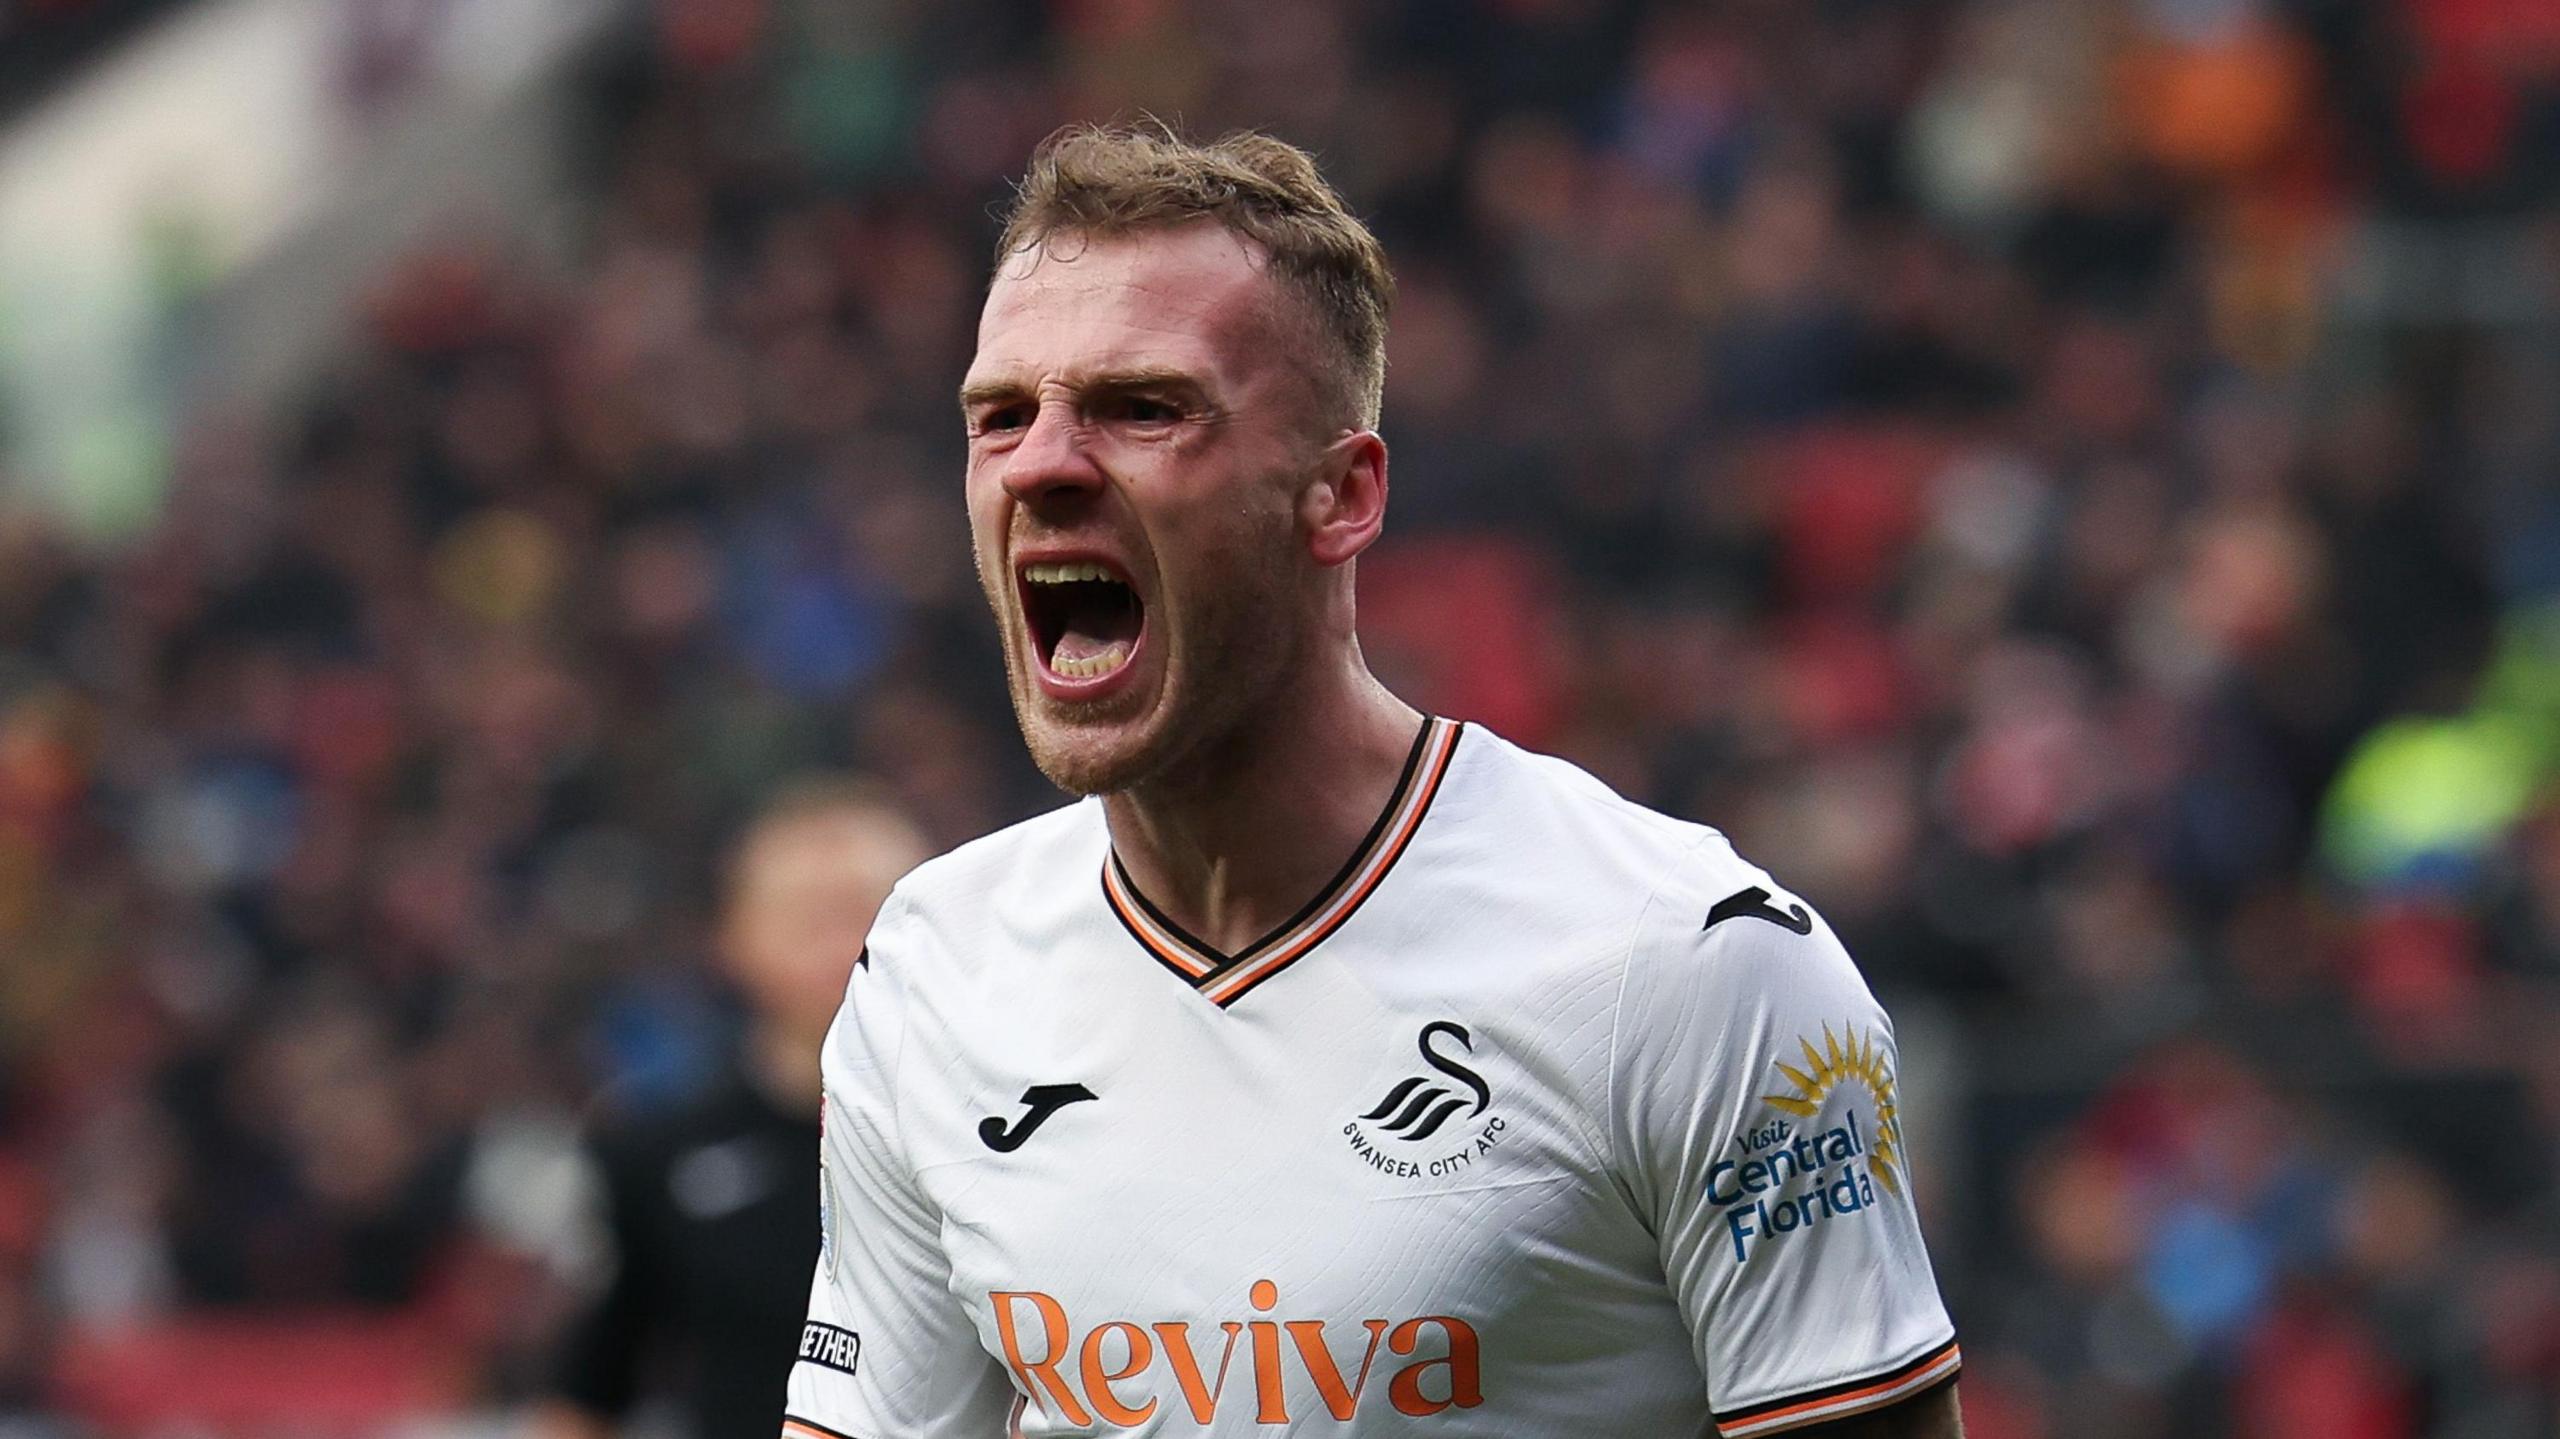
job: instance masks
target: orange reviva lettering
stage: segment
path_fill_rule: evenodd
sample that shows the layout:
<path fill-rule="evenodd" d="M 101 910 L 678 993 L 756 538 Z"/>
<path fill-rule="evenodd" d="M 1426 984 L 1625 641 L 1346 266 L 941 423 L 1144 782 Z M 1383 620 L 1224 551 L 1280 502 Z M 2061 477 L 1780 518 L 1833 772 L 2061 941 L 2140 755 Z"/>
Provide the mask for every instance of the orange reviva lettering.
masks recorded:
<path fill-rule="evenodd" d="M 1005 1359 L 1023 1393 L 1039 1403 L 1040 1394 L 1033 1386 L 1035 1379 L 1057 1403 L 1061 1416 L 1079 1427 L 1093 1423 L 1091 1415 L 1079 1404 L 1071 1387 L 1056 1373 L 1058 1365 L 1066 1359 L 1068 1326 L 1065 1312 L 1057 1300 L 1042 1292 L 990 1291 L 997 1327 Z M 1011 1305 L 1013 1300 L 1027 1301 L 1039 1315 L 1045 1337 L 1044 1358 L 1036 1363 L 1026 1361 L 1021 1352 Z"/>
<path fill-rule="evenodd" d="M 989 1291 L 1002 1358 L 1018 1390 L 1038 1409 L 1076 1427 L 1144 1428 L 1167 1414 L 1161 1382 L 1150 1379 L 1160 1351 L 1194 1422 L 1204 1427 L 1216 1422 L 1241 1339 L 1251 1359 L 1254 1419 L 1261 1425 L 1289 1425 L 1285 1352 L 1293 1348 L 1327 1413 L 1337 1422 L 1355 1421 L 1381 1348 L 1410 1360 L 1388 1378 L 1388 1400 L 1398 1412 L 1420 1418 L 1484 1403 L 1480 1338 L 1468 1321 L 1445 1315 L 1359 1321 L 1367 1340 L 1355 1373 L 1347 1374 L 1327 1335 L 1328 1320 L 1278 1318 L 1278 1285 L 1266 1278 L 1249 1286 L 1247 1301 L 1260 1316 L 1219 1322 L 1225 1338 L 1213 1380 L 1204 1376 L 1203 1356 L 1191 1345 L 1192 1322 L 1106 1320 L 1085 1331 L 1074 1324 L 1061 1301 L 1041 1291 Z M 1026 1342 L 1025 1307 L 1037 1321 L 1037 1343 Z"/>
<path fill-rule="evenodd" d="M 1134 1408 L 1122 1402 L 1111 1387 L 1114 1382 L 1128 1379 L 1144 1371 L 1152 1362 L 1154 1346 L 1146 1332 L 1133 1323 L 1110 1320 L 1088 1333 L 1081 1348 L 1081 1373 L 1085 1392 L 1094 1410 L 1113 1425 L 1134 1426 L 1147 1422 L 1161 1402 L 1152 1397 Z M 1115 1331 L 1126 1331 L 1128 1358 L 1121 1368 L 1106 1371 L 1103 1358 L 1106 1336 Z"/>
<path fill-rule="evenodd" d="M 1287 1321 L 1283 1327 L 1290 1333 L 1329 1412 L 1337 1419 L 1348 1420 L 1355 1416 L 1358 1395 L 1364 1386 L 1380 1341 L 1390 1323 L 1379 1318 L 1363 1321 L 1369 1337 L 1357 1378 L 1346 1387 L 1324 1337 L 1324 1323 L 1313 1320 Z"/>
<path fill-rule="evenodd" d="M 1228 1320 L 1219 1326 L 1227 1335 L 1214 1388 L 1206 1386 L 1188 1338 L 1189 1324 L 1184 1322 L 1161 1322 L 1151 1326 L 1164 1344 L 1166 1356 L 1196 1423 L 1207 1424 L 1214 1418 L 1218 1400 L 1222 1394 L 1236 1340 L 1245 1327 L 1240 1323 Z"/>
<path fill-rule="evenodd" d="M 1253 1354 L 1258 1424 L 1284 1424 L 1289 1421 L 1285 1405 L 1284 1384 L 1280 1369 L 1277 1326 L 1267 1321 L 1253 1321 L 1248 1326 Z M 1277 1287 L 1270 1279 L 1256 1280 L 1249 1290 L 1249 1301 L 1256 1310 L 1269 1313 L 1277 1304 Z"/>
<path fill-rule="evenodd" d="M 1407 1415 L 1425 1416 L 1438 1413 L 1449 1407 L 1473 1408 L 1482 1402 L 1478 1337 L 1472 1327 L 1462 1320 L 1447 1316 L 1425 1316 L 1400 1323 L 1389 1336 L 1389 1348 L 1398 1355 L 1412 1354 L 1418 1346 L 1424 1324 L 1439 1325 L 1448 1338 L 1448 1356 L 1423 1360 L 1399 1370 L 1391 1379 L 1389 1394 L 1394 1408 Z M 1422 1372 L 1438 1365 L 1449 1368 L 1449 1396 L 1438 1401 L 1424 1394 L 1419 1380 Z"/>

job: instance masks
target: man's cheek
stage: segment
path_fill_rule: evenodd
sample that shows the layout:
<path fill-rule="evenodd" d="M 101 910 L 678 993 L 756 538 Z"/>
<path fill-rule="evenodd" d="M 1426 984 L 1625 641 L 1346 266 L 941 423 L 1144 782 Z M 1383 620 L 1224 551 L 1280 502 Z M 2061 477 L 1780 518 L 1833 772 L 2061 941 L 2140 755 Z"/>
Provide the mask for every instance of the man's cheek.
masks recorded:
<path fill-rule="evenodd" d="M 973 542 L 972 551 L 973 566 L 982 590 L 993 610 L 1001 617 L 1005 612 L 1004 567 L 1000 558 L 989 544 Z"/>

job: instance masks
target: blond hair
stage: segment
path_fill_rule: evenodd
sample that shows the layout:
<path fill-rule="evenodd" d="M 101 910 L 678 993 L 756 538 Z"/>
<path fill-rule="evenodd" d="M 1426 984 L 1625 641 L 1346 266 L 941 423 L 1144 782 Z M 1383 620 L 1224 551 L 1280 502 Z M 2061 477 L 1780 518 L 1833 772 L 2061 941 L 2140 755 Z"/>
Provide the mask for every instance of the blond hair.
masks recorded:
<path fill-rule="evenodd" d="M 1320 343 L 1320 392 L 1334 416 L 1366 429 L 1379 421 L 1385 370 L 1385 340 L 1393 283 L 1381 246 L 1322 176 L 1309 153 L 1270 135 L 1241 131 L 1203 145 L 1185 140 L 1159 121 L 1137 124 L 1071 126 L 1053 133 L 1036 148 L 1005 219 L 997 263 L 1058 237 L 1101 239 L 1210 219 L 1257 246 L 1314 319 Z"/>

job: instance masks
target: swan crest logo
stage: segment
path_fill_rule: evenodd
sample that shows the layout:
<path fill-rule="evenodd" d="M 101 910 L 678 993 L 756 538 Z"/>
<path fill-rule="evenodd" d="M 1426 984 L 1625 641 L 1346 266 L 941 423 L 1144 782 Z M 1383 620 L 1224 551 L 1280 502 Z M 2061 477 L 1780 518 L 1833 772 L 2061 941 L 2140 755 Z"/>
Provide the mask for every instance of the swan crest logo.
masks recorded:
<path fill-rule="evenodd" d="M 1490 1085 L 1467 1060 L 1475 1057 L 1476 1042 L 1467 1028 L 1451 1020 L 1439 1020 L 1423 1026 L 1417 1037 L 1417 1050 L 1430 1073 L 1408 1075 L 1391 1086 L 1371 1109 L 1343 1125 L 1342 1132 L 1354 1156 L 1381 1173 L 1404 1180 L 1445 1177 L 1463 1172 L 1502 1143 L 1508 1127 L 1503 1117 L 1485 1115 L 1493 1100 Z"/>

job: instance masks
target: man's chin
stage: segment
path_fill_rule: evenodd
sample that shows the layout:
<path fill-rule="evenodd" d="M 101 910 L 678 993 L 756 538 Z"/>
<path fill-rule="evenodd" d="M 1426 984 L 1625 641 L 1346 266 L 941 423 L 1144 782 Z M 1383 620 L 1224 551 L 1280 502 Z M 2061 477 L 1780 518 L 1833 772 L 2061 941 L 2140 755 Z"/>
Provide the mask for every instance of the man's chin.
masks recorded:
<path fill-rule="evenodd" d="M 1096 746 L 1084 743 L 1048 744 L 1027 736 L 1032 760 L 1046 778 L 1062 790 L 1080 797 L 1111 794 L 1132 788 L 1154 770 L 1153 757 L 1141 749 Z"/>
<path fill-rule="evenodd" d="M 1017 715 L 1027 748 L 1041 774 L 1060 788 L 1079 797 L 1108 794 L 1134 787 L 1160 768 L 1165 758 L 1165 736 L 1142 716 L 1091 717 L 1077 721 L 1021 710 Z"/>

